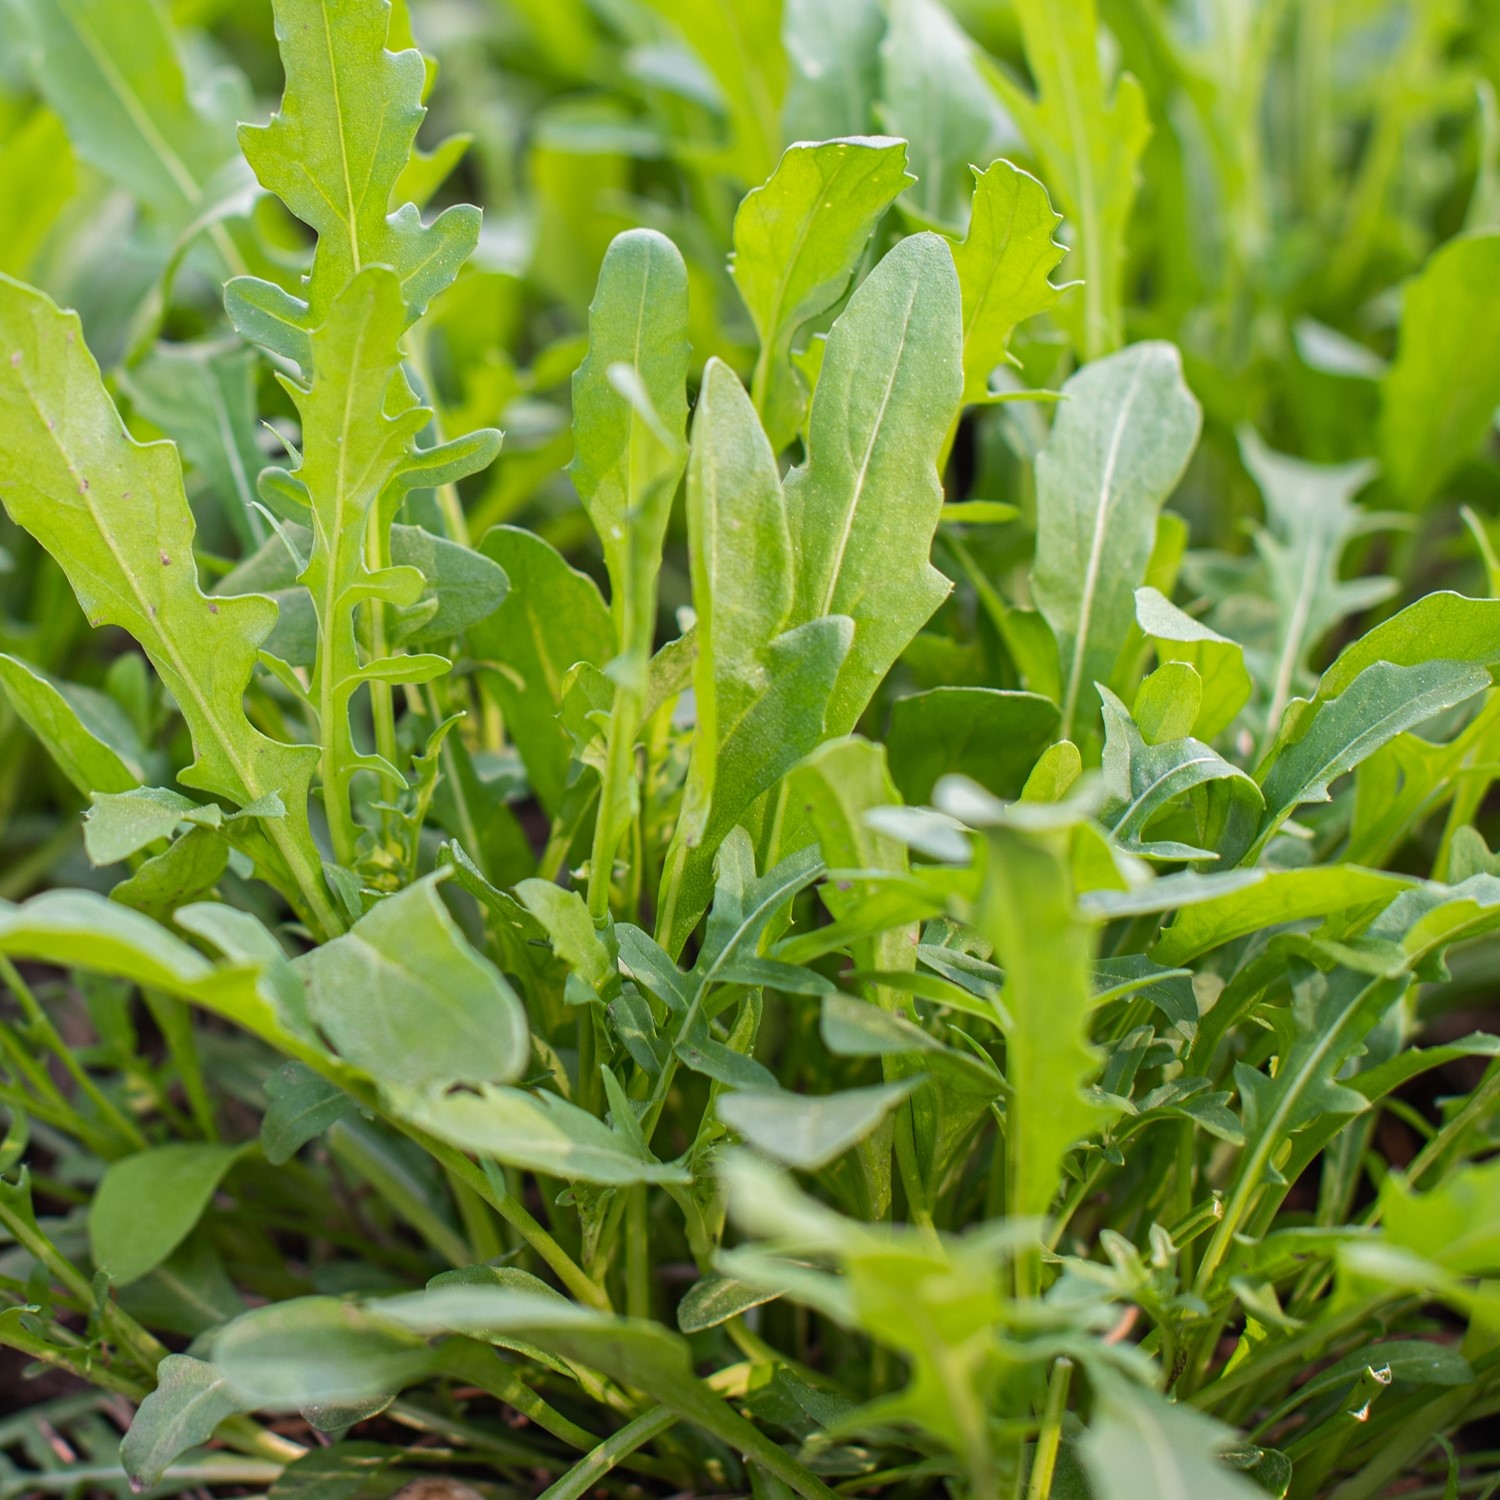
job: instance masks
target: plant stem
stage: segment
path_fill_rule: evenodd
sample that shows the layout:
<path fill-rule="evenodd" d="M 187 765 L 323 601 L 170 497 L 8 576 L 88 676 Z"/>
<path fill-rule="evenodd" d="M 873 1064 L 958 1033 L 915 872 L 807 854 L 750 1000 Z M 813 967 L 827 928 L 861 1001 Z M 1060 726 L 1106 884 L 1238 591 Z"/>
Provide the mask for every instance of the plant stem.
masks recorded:
<path fill-rule="evenodd" d="M 666 1407 L 658 1406 L 644 1413 L 598 1444 L 577 1464 L 539 1496 L 537 1500 L 581 1500 L 602 1478 L 639 1448 L 667 1430 L 678 1421 L 677 1415 Z"/>
<path fill-rule="evenodd" d="M 1062 1432 L 1062 1420 L 1066 1410 L 1073 1365 L 1071 1360 L 1064 1356 L 1055 1361 L 1049 1382 L 1047 1397 L 1040 1427 L 1026 1495 L 1027 1500 L 1050 1500 Z"/>

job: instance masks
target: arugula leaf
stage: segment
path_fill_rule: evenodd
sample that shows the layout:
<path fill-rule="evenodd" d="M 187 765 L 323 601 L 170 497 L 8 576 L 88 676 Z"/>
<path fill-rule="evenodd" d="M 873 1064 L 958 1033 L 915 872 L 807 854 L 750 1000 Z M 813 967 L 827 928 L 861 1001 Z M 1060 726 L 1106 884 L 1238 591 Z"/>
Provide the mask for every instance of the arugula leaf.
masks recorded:
<path fill-rule="evenodd" d="M 1151 131 L 1144 93 L 1135 78 L 1124 73 L 1107 88 L 1097 43 L 1098 27 L 1094 0 L 1059 7 L 1044 0 L 1017 0 L 1016 7 L 1028 68 L 1038 88 L 1035 99 L 996 67 L 989 70 L 994 87 L 1039 160 L 1044 178 L 1052 184 L 1076 230 L 1083 285 L 1080 346 L 1086 359 L 1094 362 L 1124 343 L 1123 287 L 1126 231 L 1136 192 L 1138 167 Z"/>
<path fill-rule="evenodd" d="M 1082 694 L 1089 683 L 1109 681 L 1134 616 L 1134 591 L 1144 578 L 1155 538 L 1158 513 L 1183 472 L 1198 439 L 1201 408 L 1183 381 L 1180 356 L 1173 346 L 1153 341 L 1137 345 L 1085 367 L 1062 387 L 1064 399 L 1046 446 L 1037 461 L 1038 529 L 1032 584 L 1039 608 L 1056 636 L 1062 666 L 1061 735 L 1079 739 Z"/>
<path fill-rule="evenodd" d="M 275 605 L 261 597 L 208 598 L 199 587 L 193 553 L 193 526 L 174 449 L 164 444 L 137 444 L 123 430 L 82 337 L 76 315 L 62 313 L 42 294 L 0 278 L 0 394 L 6 405 L 5 440 L 0 456 L 0 493 L 11 516 L 58 558 L 93 625 L 118 624 L 138 640 L 189 725 L 196 760 L 180 774 L 184 783 L 244 807 L 279 794 L 287 816 L 262 824 L 264 838 L 256 838 L 257 862 L 318 932 L 333 933 L 343 926 L 325 891 L 305 810 L 316 750 L 270 739 L 246 719 L 242 699 L 259 649 L 275 624 Z"/>
<path fill-rule="evenodd" d="M 793 341 L 807 323 L 828 310 L 842 295 L 881 215 L 914 179 L 905 171 L 906 143 L 882 136 L 790 145 L 767 182 L 747 195 L 736 212 L 731 272 L 761 341 L 750 389 L 774 450 L 781 451 L 803 426 L 807 408 L 806 388 L 791 359 Z"/>
<path fill-rule="evenodd" d="M 881 115 L 886 128 L 910 141 L 911 165 L 918 178 L 910 203 L 925 227 L 962 229 L 968 220 L 970 163 L 985 166 L 1017 143 L 1015 126 L 986 83 L 978 50 L 945 6 L 934 0 L 894 0 L 881 52 Z"/>
<path fill-rule="evenodd" d="M 1453 472 L 1493 433 L 1493 418 L 1500 399 L 1500 319 L 1488 291 L 1500 273 L 1500 232 L 1458 237 L 1440 248 L 1404 290 L 1397 357 L 1382 379 L 1380 433 L 1382 457 L 1392 489 L 1406 507 L 1420 510 L 1436 501 Z"/>
<path fill-rule="evenodd" d="M 1007 161 L 1000 160 L 974 173 L 973 205 L 965 237 L 952 246 L 964 307 L 964 404 L 978 403 L 989 397 L 991 375 L 1008 358 L 1009 339 L 1018 324 L 1053 307 L 1063 289 L 1053 285 L 1048 276 L 1067 251 L 1052 238 L 1062 216 L 1054 211 L 1042 183 Z"/>
<path fill-rule="evenodd" d="M 810 415 L 806 462 L 787 476 L 786 495 L 794 555 L 797 559 L 795 621 L 845 614 L 854 621 L 854 639 L 830 699 L 826 721 L 830 738 L 849 733 L 895 659 L 950 591 L 950 585 L 927 561 L 943 498 L 935 463 L 961 392 L 961 299 L 948 247 L 934 235 L 908 237 L 885 257 L 855 293 L 832 329 Z"/>

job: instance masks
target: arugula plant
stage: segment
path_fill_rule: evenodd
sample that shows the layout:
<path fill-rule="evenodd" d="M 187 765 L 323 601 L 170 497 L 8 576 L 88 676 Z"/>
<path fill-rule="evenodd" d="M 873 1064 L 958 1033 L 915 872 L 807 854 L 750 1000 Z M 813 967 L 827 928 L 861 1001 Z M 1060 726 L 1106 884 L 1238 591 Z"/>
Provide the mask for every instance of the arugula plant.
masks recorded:
<path fill-rule="evenodd" d="M 937 2 L 518 7 L 441 81 L 385 0 L 275 0 L 281 107 L 263 127 L 235 75 L 193 76 L 243 19 L 206 5 L 187 47 L 153 0 L 9 1 L 35 97 L 1 120 L 0 194 L 20 231 L 0 267 L 0 500 L 39 581 L 0 661 L 9 735 L 56 765 L 44 855 L 3 877 L 0 1025 L 0 1344 L 100 1394 L 68 1395 L 0 1436 L 0 1493 L 221 1491 L 352 1498 L 447 1474 L 494 1496 L 616 1494 L 1290 1497 L 1484 1493 L 1495 1389 L 1497 1037 L 1474 1027 L 1500 930 L 1493 818 L 1500 613 L 1491 534 L 1496 373 L 1454 331 L 1486 327 L 1495 143 L 1483 143 L 1464 222 L 1381 315 L 1368 309 L 1457 218 L 1392 178 L 1391 157 L 1446 130 L 1494 23 L 1426 14 L 1398 61 L 1407 88 L 1350 169 L 1340 252 L 1317 270 L 1275 215 L 1338 167 L 1330 135 L 1359 136 L 1369 103 L 1323 84 L 1331 46 L 1371 43 L 1343 13 L 1299 6 L 1290 42 L 1257 12 L 1209 38 L 1162 6 L 1016 6 L 1012 35 L 973 37 Z M 460 191 L 508 202 L 480 108 L 496 73 L 594 95 L 538 105 L 527 182 L 532 264 L 507 262 Z M 71 144 L 88 212 L 131 215 L 133 268 L 109 297 L 69 297 L 67 179 L 49 196 L 38 161 Z M 1453 502 L 1466 500 L 1474 557 L 1430 556 Z M 1290 90 L 1305 138 L 1261 140 L 1266 100 Z M 1188 220 L 1187 182 L 1214 185 L 1216 247 Z M 482 133 L 415 145 L 427 103 Z M 134 1406 L 123 1441 L 101 1417 Z"/>

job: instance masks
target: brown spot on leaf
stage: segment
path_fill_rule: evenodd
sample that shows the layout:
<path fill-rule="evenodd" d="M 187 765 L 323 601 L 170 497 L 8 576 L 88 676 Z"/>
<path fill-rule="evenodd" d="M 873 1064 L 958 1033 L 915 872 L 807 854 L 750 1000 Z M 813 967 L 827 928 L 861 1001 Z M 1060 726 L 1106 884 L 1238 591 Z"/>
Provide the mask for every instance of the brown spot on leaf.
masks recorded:
<path fill-rule="evenodd" d="M 161 563 L 164 567 L 170 565 L 171 560 L 166 551 L 162 550 L 159 554 Z"/>

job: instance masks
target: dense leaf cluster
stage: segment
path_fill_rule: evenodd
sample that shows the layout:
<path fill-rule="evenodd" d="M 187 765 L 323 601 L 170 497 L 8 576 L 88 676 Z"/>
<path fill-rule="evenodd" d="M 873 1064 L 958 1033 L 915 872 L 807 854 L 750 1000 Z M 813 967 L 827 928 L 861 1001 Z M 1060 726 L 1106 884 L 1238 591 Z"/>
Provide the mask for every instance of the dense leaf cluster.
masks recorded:
<path fill-rule="evenodd" d="M 4 0 L 0 34 L 0 498 L 6 513 L 0 790 L 1 1345 L 69 1384 L 0 1430 L 0 1496 L 187 1492 L 353 1500 L 445 1474 L 491 1497 L 705 1494 L 1107 1500 L 1494 1494 L 1485 1423 L 1500 1407 L 1500 1038 L 1483 1028 L 1500 936 L 1492 790 L 1499 775 L 1500 17 L 1479 0 L 1258 3 L 834 0 L 397 0 Z M 416 145 L 429 104 L 458 133 Z"/>

